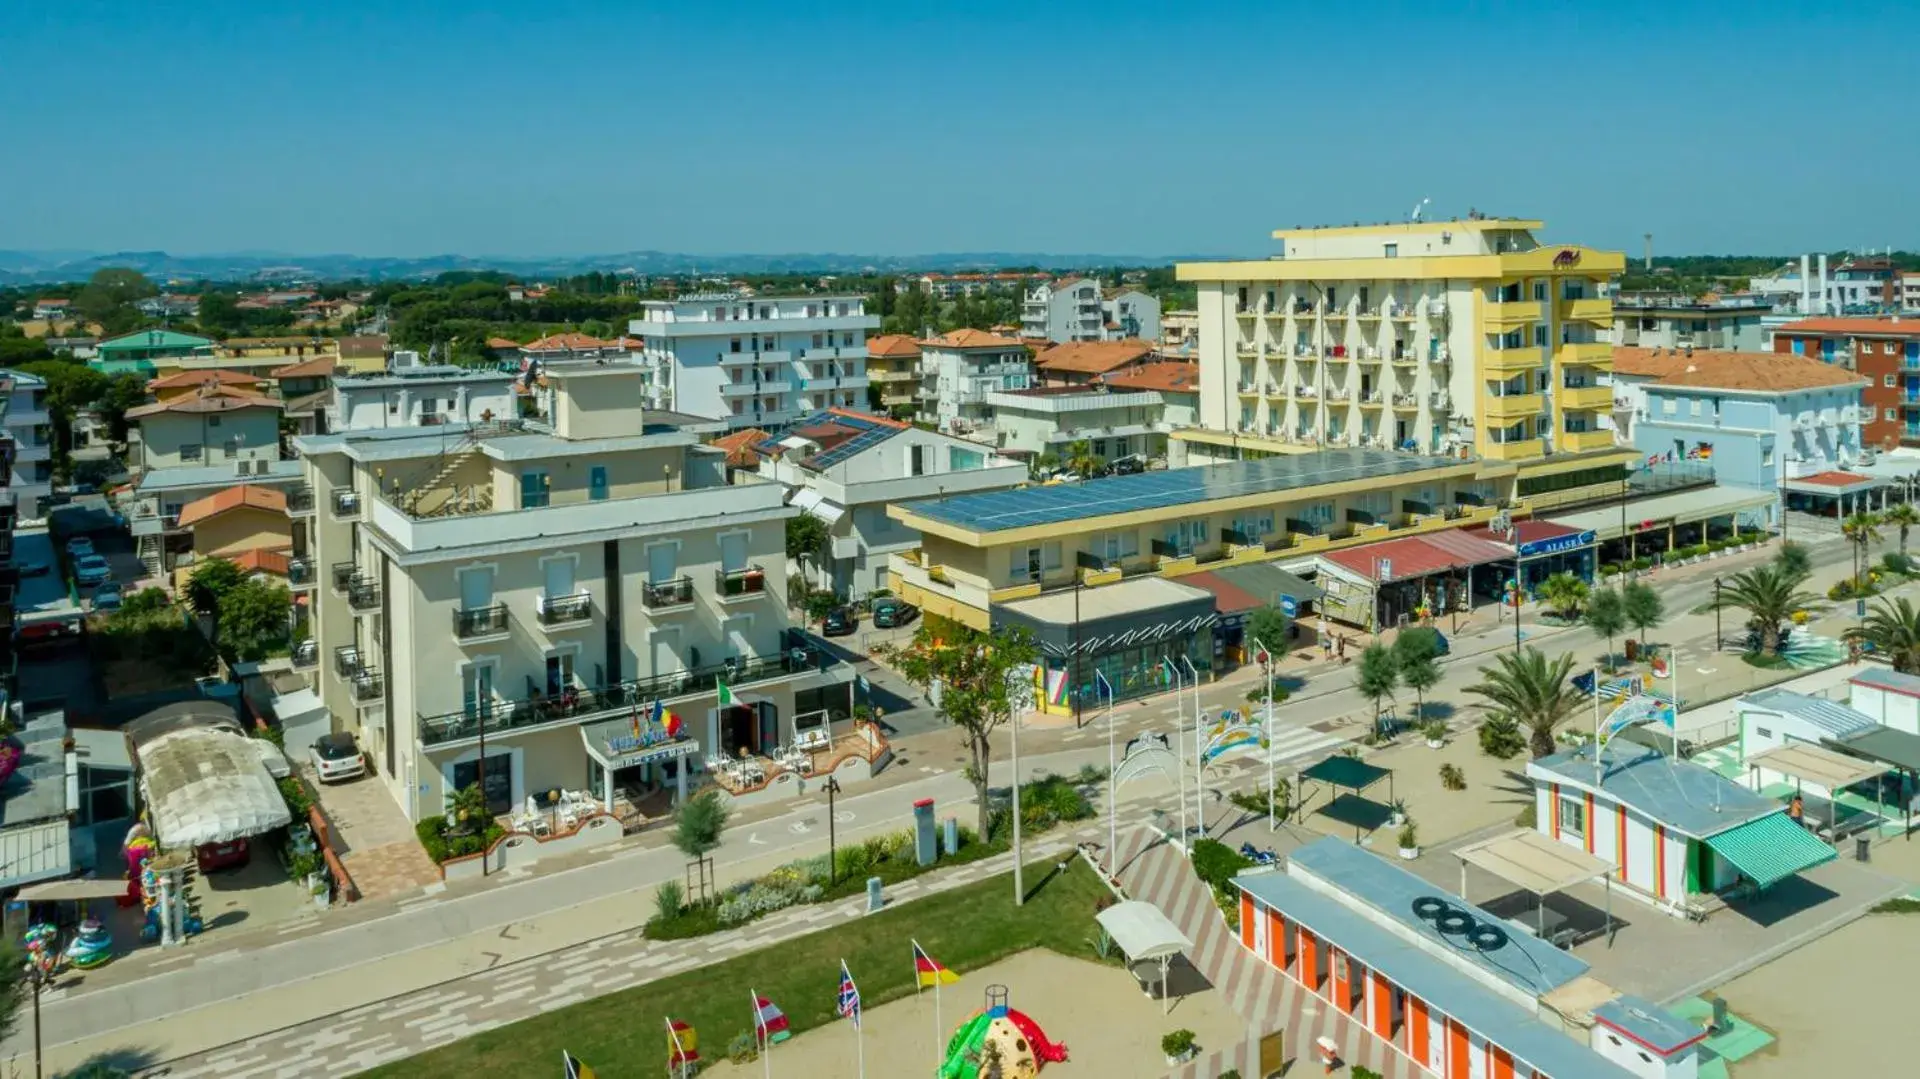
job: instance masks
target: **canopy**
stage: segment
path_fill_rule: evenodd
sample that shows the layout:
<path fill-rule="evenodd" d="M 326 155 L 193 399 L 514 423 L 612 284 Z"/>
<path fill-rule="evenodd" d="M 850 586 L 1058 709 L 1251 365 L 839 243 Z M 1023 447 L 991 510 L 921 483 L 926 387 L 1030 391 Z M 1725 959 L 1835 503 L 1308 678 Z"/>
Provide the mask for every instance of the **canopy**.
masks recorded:
<path fill-rule="evenodd" d="M 1812 782 L 1834 792 L 1892 770 L 1887 765 L 1848 756 L 1807 743 L 1793 743 L 1764 751 L 1747 758 L 1749 767 L 1764 767 L 1801 780 Z"/>
<path fill-rule="evenodd" d="M 215 725 L 169 730 L 137 745 L 141 785 L 158 840 L 167 847 L 195 847 L 258 835 L 288 824 L 292 818 L 288 806 L 249 737 L 237 731 Z"/>
<path fill-rule="evenodd" d="M 1326 758 L 1303 771 L 1299 779 L 1326 783 L 1332 786 L 1359 791 L 1391 775 L 1391 770 L 1370 764 L 1357 758 L 1336 754 Z"/>
<path fill-rule="evenodd" d="M 1848 753 L 1870 758 L 1910 772 L 1920 772 L 1920 735 L 1890 727 L 1877 726 L 1832 739 L 1827 739 L 1827 744 L 1836 746 Z"/>
<path fill-rule="evenodd" d="M 1192 944 L 1172 921 L 1157 907 L 1145 901 L 1126 900 L 1096 913 L 1096 920 L 1128 959 L 1157 961 L 1170 958 L 1191 948 Z"/>
<path fill-rule="evenodd" d="M 1786 878 L 1835 859 L 1838 852 L 1791 819 L 1783 811 L 1758 818 L 1704 839 L 1705 844 L 1728 861 L 1740 872 L 1761 887 L 1766 887 Z"/>
<path fill-rule="evenodd" d="M 1593 879 L 1606 876 L 1616 868 L 1611 863 L 1529 829 L 1519 829 L 1507 834 L 1463 846 L 1454 852 L 1458 858 L 1536 895 L 1544 895 L 1559 892 Z"/>
<path fill-rule="evenodd" d="M 31 902 L 68 901 L 124 897 L 128 890 L 128 884 L 126 880 L 68 879 L 47 882 L 22 888 L 16 899 Z"/>

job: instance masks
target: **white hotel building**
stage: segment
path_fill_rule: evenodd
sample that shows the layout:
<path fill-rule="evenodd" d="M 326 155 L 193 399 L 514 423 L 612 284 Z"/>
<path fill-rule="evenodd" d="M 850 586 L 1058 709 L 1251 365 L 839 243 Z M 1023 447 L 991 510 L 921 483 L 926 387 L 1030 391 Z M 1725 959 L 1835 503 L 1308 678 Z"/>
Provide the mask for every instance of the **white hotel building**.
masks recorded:
<path fill-rule="evenodd" d="M 309 592 L 315 643 L 295 650 L 296 669 L 309 670 L 335 730 L 352 730 L 410 820 L 440 814 L 450 793 L 479 781 L 482 745 L 489 805 L 499 814 L 555 787 L 661 808 L 685 795 L 703 759 L 765 753 L 789 739 L 795 715 L 847 712 L 850 671 L 789 626 L 785 602 L 784 521 L 792 515 L 783 485 L 742 476 L 729 486 L 722 453 L 701 445 L 721 424 L 643 410 L 647 372 L 635 361 L 550 363 L 535 398 L 537 418 L 355 430 L 296 439 L 313 493 L 313 557 L 322 570 L 298 589 Z M 629 735 L 657 701 L 686 723 L 682 738 L 639 748 Z M 730 708 L 716 706 L 722 681 L 736 697 Z"/>
<path fill-rule="evenodd" d="M 658 374 L 657 383 L 673 387 L 671 405 L 677 412 L 723 420 L 728 428 L 780 428 L 816 410 L 834 407 L 863 409 L 867 406 L 866 337 L 879 326 L 879 317 L 865 313 L 864 297 L 855 294 L 760 297 L 727 292 L 686 294 L 673 300 L 644 302 L 641 317 L 629 322 L 629 335 L 640 339 L 641 354 Z"/>

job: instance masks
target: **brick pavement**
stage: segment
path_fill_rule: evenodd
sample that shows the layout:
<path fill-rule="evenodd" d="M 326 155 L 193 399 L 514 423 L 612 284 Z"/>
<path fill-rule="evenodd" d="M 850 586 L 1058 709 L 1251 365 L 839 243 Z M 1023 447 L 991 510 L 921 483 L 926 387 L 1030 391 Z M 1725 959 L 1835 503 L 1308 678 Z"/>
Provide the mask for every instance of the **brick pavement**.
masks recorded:
<path fill-rule="evenodd" d="M 415 838 L 364 849 L 352 850 L 341 858 L 363 901 L 387 897 L 417 894 L 421 888 L 444 881 L 440 871 Z"/>

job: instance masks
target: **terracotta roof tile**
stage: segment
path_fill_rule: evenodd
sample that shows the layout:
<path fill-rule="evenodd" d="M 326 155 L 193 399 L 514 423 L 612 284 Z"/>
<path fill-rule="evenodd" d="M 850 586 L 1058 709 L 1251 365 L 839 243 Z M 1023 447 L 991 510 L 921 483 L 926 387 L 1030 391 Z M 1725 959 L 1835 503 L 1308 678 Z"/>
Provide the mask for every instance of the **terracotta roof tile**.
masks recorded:
<path fill-rule="evenodd" d="M 389 345 L 389 338 L 385 335 L 356 335 L 341 337 L 338 344 L 339 352 L 343 357 L 364 358 L 384 357 Z"/>
<path fill-rule="evenodd" d="M 1118 390 L 1142 390 L 1184 392 L 1197 392 L 1199 385 L 1197 364 L 1173 361 L 1162 361 L 1142 364 L 1107 375 L 1103 381 L 1108 387 Z"/>
<path fill-rule="evenodd" d="M 335 357 L 323 356 L 274 369 L 270 375 L 276 379 L 330 376 L 337 372 L 339 364 Z"/>
<path fill-rule="evenodd" d="M 1870 481 L 1872 477 L 1839 471 L 1825 471 L 1802 477 L 1793 477 L 1791 482 L 1821 486 L 1847 487 L 1856 484 Z"/>
<path fill-rule="evenodd" d="M 259 376 L 225 369 L 185 370 L 150 380 L 145 387 L 150 391 L 216 385 L 250 388 L 258 385 L 262 380 Z"/>
<path fill-rule="evenodd" d="M 252 407 L 282 408 L 281 403 L 273 398 L 218 385 L 202 389 L 196 394 L 176 398 L 169 401 L 150 403 L 127 411 L 125 415 L 130 419 L 138 419 L 167 412 L 192 413 L 217 413 Z"/>
<path fill-rule="evenodd" d="M 567 332 L 550 335 L 529 343 L 521 347 L 523 351 L 533 352 L 544 351 L 579 351 L 600 349 L 608 346 L 610 343 L 580 332 Z"/>
<path fill-rule="evenodd" d="M 713 439 L 711 445 L 726 451 L 726 463 L 729 467 L 750 468 L 757 466 L 761 456 L 754 447 L 771 437 L 770 432 L 757 428 L 748 428 Z"/>
<path fill-rule="evenodd" d="M 1016 339 L 992 334 L 985 331 L 967 328 L 949 332 L 932 339 L 918 342 L 922 348 L 999 348 L 1003 349 L 1021 347 L 1023 343 Z"/>
<path fill-rule="evenodd" d="M 1637 347 L 1615 346 L 1612 351 L 1612 370 L 1614 374 L 1638 377 L 1659 378 L 1679 369 L 1687 358 L 1682 353 L 1672 350 Z"/>
<path fill-rule="evenodd" d="M 245 507 L 286 513 L 286 498 L 284 492 L 270 487 L 244 484 L 227 488 L 188 503 L 180 511 L 177 524 L 183 528 L 226 512 Z"/>
<path fill-rule="evenodd" d="M 883 358 L 917 358 L 921 353 L 920 345 L 912 336 L 904 334 L 887 334 L 868 339 L 867 348 L 870 357 Z"/>
<path fill-rule="evenodd" d="M 1775 334 L 1838 334 L 1871 336 L 1920 337 L 1920 318 L 1833 317 L 1805 319 L 1776 327 Z"/>
<path fill-rule="evenodd" d="M 1679 365 L 1658 379 L 1657 385 L 1772 393 L 1863 384 L 1867 381 L 1853 371 L 1803 356 L 1775 353 L 1697 351 L 1691 357 L 1681 356 Z"/>
<path fill-rule="evenodd" d="M 251 548 L 229 558 L 241 570 L 251 573 L 262 572 L 282 577 L 288 576 L 290 557 L 285 550 L 265 548 Z"/>
<path fill-rule="evenodd" d="M 1065 343 L 1047 350 L 1036 360 L 1044 372 L 1052 373 L 1107 374 L 1138 363 L 1152 353 L 1152 345 L 1136 338 L 1116 341 L 1090 341 Z"/>

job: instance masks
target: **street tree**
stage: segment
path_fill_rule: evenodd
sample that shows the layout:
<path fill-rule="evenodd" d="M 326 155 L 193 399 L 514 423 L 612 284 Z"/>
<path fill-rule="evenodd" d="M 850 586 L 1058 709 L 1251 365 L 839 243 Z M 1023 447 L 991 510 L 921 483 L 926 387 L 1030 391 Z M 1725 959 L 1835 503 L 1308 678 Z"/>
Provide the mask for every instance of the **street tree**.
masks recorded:
<path fill-rule="evenodd" d="M 803 513 L 798 516 L 788 518 L 785 523 L 785 545 L 787 557 L 792 560 L 805 572 L 808 567 L 818 565 L 821 552 L 825 549 L 829 541 L 828 529 L 824 522 L 811 514 Z"/>
<path fill-rule="evenodd" d="M 1601 588 L 1591 592 L 1587 598 L 1584 619 L 1587 626 L 1595 633 L 1605 637 L 1608 643 L 1605 664 L 1611 670 L 1614 662 L 1613 639 L 1626 628 L 1627 620 L 1624 602 L 1621 592 L 1611 588 Z"/>
<path fill-rule="evenodd" d="M 1717 592 L 1712 604 L 1717 609 L 1741 609 L 1749 613 L 1748 628 L 1758 634 L 1761 655 L 1772 658 L 1780 654 L 1786 624 L 1796 611 L 1808 609 L 1819 603 L 1818 596 L 1801 588 L 1807 575 L 1792 572 L 1777 562 L 1732 575 Z"/>
<path fill-rule="evenodd" d="M 1625 584 L 1620 594 L 1623 615 L 1626 621 L 1644 641 L 1648 632 L 1660 624 L 1664 617 L 1664 602 L 1656 589 L 1641 580 Z"/>
<path fill-rule="evenodd" d="M 1578 576 L 1570 572 L 1560 572 L 1549 576 L 1540 586 L 1540 597 L 1564 618 L 1570 622 L 1577 618 L 1589 595 L 1589 586 Z"/>
<path fill-rule="evenodd" d="M 1093 451 L 1091 442 L 1087 440 L 1079 440 L 1069 444 L 1064 455 L 1064 464 L 1067 469 L 1083 479 L 1092 475 L 1101 466 L 1101 460 Z"/>
<path fill-rule="evenodd" d="M 1568 678 L 1575 661 L 1569 652 L 1550 661 L 1537 648 L 1527 647 L 1519 655 L 1503 652 L 1497 655 L 1495 665 L 1481 668 L 1482 681 L 1466 688 L 1467 693 L 1483 697 L 1492 716 L 1527 732 L 1532 754 L 1536 760 L 1554 752 L 1554 734 L 1558 724 L 1570 714 L 1580 701 Z"/>
<path fill-rule="evenodd" d="M 246 574 L 232 561 L 222 558 L 213 558 L 196 566 L 189 577 L 188 598 L 195 610 L 202 614 L 217 617 L 222 602 L 229 593 L 246 581 Z"/>
<path fill-rule="evenodd" d="M 1810 575 L 1812 571 L 1811 554 L 1804 545 L 1796 541 L 1782 541 L 1771 563 L 1789 573 L 1803 578 Z"/>
<path fill-rule="evenodd" d="M 1392 697 L 1400 683 L 1401 671 L 1392 649 L 1386 644 L 1376 641 L 1361 652 L 1355 684 L 1360 693 L 1373 703 L 1375 730 L 1379 728 L 1383 701 Z"/>
<path fill-rule="evenodd" d="M 1880 515 L 1871 512 L 1857 511 L 1842 521 L 1842 532 L 1853 546 L 1856 579 L 1859 584 L 1864 586 L 1871 542 L 1879 538 L 1878 529 L 1881 523 Z"/>
<path fill-rule="evenodd" d="M 1436 631 L 1407 630 L 1400 634 L 1393 647 L 1394 658 L 1400 681 L 1416 693 L 1415 724 L 1424 723 L 1424 693 L 1440 681 L 1442 673 L 1438 660 L 1437 644 L 1433 640 Z"/>
<path fill-rule="evenodd" d="M 1248 614 L 1243 629 L 1243 639 L 1251 647 L 1253 641 L 1257 640 L 1272 652 L 1276 662 L 1286 651 L 1290 630 L 1290 620 L 1277 606 L 1267 605 L 1255 609 Z"/>
<path fill-rule="evenodd" d="M 109 436 L 113 442 L 126 443 L 130 426 L 126 419 L 126 412 L 145 403 L 147 394 L 144 384 L 136 374 L 120 374 L 108 378 L 97 398 L 97 407 L 109 428 Z"/>
<path fill-rule="evenodd" d="M 1899 503 L 1890 508 L 1882 514 L 1883 523 L 1897 528 L 1899 554 L 1903 563 L 1907 560 L 1908 544 L 1911 529 L 1916 526 L 1920 526 L 1920 512 L 1911 503 Z"/>
<path fill-rule="evenodd" d="M 216 642 L 228 663 L 264 660 L 272 650 L 288 643 L 290 628 L 291 596 L 287 586 L 256 579 L 247 579 L 228 590 L 218 601 Z"/>
<path fill-rule="evenodd" d="M 673 845 L 692 862 L 697 871 L 697 884 L 701 897 L 705 898 L 712 874 L 709 868 L 711 852 L 719 846 L 730 815 L 730 808 L 716 789 L 708 788 L 689 798 L 676 812 L 674 831 L 671 838 Z"/>
<path fill-rule="evenodd" d="M 1015 708 L 1031 690 L 1012 684 L 1027 676 L 1039 653 L 1026 631 L 1016 628 L 983 633 L 951 622 L 936 630 L 927 617 L 906 646 L 880 646 L 873 651 L 889 660 L 907 681 L 930 695 L 938 685 L 940 716 L 960 730 L 969 761 L 964 772 L 975 789 L 979 835 L 989 836 L 992 811 L 988 784 L 993 734 L 1012 719 Z"/>
<path fill-rule="evenodd" d="M 1843 636 L 1848 642 L 1871 646 L 1875 652 L 1885 656 L 1897 672 L 1920 675 L 1920 609 L 1906 598 L 1877 599 L 1866 617 L 1858 626 L 1847 629 Z"/>

